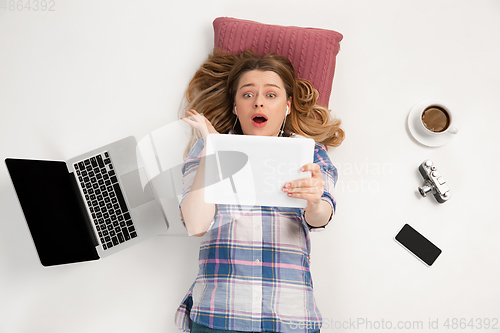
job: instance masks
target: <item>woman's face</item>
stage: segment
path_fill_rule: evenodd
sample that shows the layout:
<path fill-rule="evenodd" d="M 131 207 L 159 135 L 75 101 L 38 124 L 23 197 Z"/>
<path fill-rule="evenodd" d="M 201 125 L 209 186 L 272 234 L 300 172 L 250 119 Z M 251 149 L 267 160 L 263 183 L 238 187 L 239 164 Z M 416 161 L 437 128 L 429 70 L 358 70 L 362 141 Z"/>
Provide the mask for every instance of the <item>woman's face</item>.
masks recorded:
<path fill-rule="evenodd" d="M 235 109 L 232 110 L 237 116 L 241 125 L 242 131 L 246 135 L 276 136 L 281 128 L 287 112 L 287 105 L 290 109 L 291 97 L 288 101 L 283 81 L 276 72 L 268 71 L 253 70 L 244 73 L 239 80 L 235 97 Z"/>

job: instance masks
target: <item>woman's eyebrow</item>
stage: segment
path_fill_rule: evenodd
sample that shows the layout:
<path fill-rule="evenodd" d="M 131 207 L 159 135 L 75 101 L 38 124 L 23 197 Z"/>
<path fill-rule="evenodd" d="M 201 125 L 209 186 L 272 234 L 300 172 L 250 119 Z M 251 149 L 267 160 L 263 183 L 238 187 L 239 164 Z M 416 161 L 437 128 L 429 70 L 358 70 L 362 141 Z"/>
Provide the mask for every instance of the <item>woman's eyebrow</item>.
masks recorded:
<path fill-rule="evenodd" d="M 269 83 L 270 84 L 265 84 L 266 88 L 268 86 L 275 87 L 279 89 L 281 89 L 281 87 L 275 84 Z M 255 86 L 255 84 L 253 83 L 249 83 L 244 85 L 243 85 L 238 89 L 241 89 L 245 87 L 251 86 Z"/>

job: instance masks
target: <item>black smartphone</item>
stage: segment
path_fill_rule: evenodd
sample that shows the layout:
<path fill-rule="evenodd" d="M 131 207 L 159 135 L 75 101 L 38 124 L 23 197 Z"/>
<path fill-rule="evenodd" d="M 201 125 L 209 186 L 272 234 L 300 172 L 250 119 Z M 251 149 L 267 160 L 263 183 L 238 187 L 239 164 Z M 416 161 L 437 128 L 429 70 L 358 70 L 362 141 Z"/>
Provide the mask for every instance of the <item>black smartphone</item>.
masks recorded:
<path fill-rule="evenodd" d="M 399 243 L 423 262 L 430 267 L 433 264 L 442 251 L 426 238 L 408 224 L 405 224 L 403 227 L 395 237 L 395 240 Z"/>

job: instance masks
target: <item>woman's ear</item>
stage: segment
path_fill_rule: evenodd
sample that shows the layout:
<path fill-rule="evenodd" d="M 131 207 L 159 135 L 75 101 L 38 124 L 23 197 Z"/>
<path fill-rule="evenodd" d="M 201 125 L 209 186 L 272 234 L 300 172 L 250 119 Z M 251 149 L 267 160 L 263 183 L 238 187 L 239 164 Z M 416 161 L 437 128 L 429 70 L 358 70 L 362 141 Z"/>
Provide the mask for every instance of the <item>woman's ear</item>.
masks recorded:
<path fill-rule="evenodd" d="M 291 107 L 292 97 L 290 97 L 287 103 L 287 115 L 289 115 L 291 111 L 290 112 Z"/>

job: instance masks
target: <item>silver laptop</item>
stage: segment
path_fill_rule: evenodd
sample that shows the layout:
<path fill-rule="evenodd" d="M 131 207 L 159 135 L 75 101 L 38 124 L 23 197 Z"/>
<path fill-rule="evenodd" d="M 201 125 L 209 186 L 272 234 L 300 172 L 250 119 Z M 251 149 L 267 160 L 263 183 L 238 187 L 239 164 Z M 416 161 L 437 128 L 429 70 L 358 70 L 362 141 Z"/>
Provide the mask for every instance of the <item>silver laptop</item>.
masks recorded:
<path fill-rule="evenodd" d="M 259 206 L 271 206 L 304 208 L 307 204 L 306 200 L 288 197 L 282 190 L 286 182 L 311 177 L 311 172 L 301 172 L 300 168 L 306 164 L 313 162 L 315 142 L 311 139 L 300 137 L 294 138 L 245 135 L 209 134 L 207 138 L 206 156 L 205 199 L 207 203 Z M 241 158 L 235 158 L 235 152 L 241 153 Z M 215 159 L 209 158 L 215 155 Z"/>
<path fill-rule="evenodd" d="M 96 260 L 110 255 L 134 245 L 150 237 L 167 231 L 167 222 L 149 182 L 140 156 L 137 152 L 137 143 L 134 137 L 128 137 L 66 161 L 57 161 L 11 158 L 5 160 L 7 167 L 41 262 L 45 266 L 49 266 Z"/>

